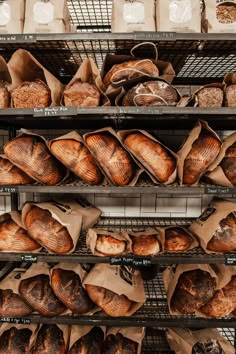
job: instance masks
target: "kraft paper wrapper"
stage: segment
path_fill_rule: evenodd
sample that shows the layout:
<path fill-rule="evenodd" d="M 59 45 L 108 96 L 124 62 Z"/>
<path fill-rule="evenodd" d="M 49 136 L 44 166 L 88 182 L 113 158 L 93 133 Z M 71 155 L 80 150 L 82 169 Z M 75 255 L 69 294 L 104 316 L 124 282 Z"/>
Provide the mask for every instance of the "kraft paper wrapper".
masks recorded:
<path fill-rule="evenodd" d="M 223 93 L 224 92 L 225 84 L 223 83 L 211 83 L 206 85 L 205 85 L 201 87 L 196 91 L 195 92 L 193 95 L 193 97 L 195 101 L 195 105 L 194 105 L 195 107 L 198 106 L 198 99 L 197 95 L 201 90 L 205 88 L 209 88 L 213 87 L 222 89 Z M 224 100 L 223 102 L 222 100 L 222 106 L 223 104 Z"/>
<path fill-rule="evenodd" d="M 13 324 L 3 323 L 0 328 L 0 336 L 6 331 L 14 327 L 18 329 L 18 330 L 23 329 L 28 329 L 32 331 L 32 334 L 30 338 L 29 345 L 30 351 L 29 351 L 30 353 L 35 343 L 37 332 L 38 325 L 36 324 L 25 324 L 27 325 L 21 324 Z"/>
<path fill-rule="evenodd" d="M 32 206 L 36 206 L 42 209 L 47 210 L 51 213 L 52 218 L 56 220 L 62 225 L 66 227 L 69 234 L 73 242 L 73 248 L 67 254 L 72 253 L 75 249 L 80 235 L 82 223 L 82 216 L 80 212 L 80 208 L 78 204 L 74 201 L 65 202 L 67 203 L 65 205 L 63 200 L 60 205 L 57 201 L 50 203 L 34 203 L 26 202 L 22 210 L 22 221 L 25 226 L 25 218 L 27 214 L 30 210 Z M 47 252 L 52 253 L 48 249 Z M 44 245 L 43 248 L 47 249 Z"/>
<path fill-rule="evenodd" d="M 9 84 L 10 85 L 12 81 L 10 73 L 6 62 L 2 56 L 0 56 L 0 80 L 1 80 Z M 16 0 L 18 1 L 20 0 Z"/>
<path fill-rule="evenodd" d="M 60 263 L 50 269 L 50 283 L 51 285 L 51 280 L 52 272 L 54 269 L 58 269 L 58 268 L 75 272 L 79 277 L 81 281 L 81 285 L 83 282 L 88 274 L 82 267 L 83 266 L 79 264 L 67 263 Z M 94 304 L 94 309 L 88 312 L 83 314 L 84 315 L 92 315 L 101 310 L 101 309 Z M 62 314 L 65 315 L 74 313 L 70 310 L 68 309 Z"/>
<path fill-rule="evenodd" d="M 71 327 L 70 340 L 69 345 L 69 349 L 71 349 L 71 348 L 74 344 L 76 342 L 82 337 L 89 333 L 94 327 L 98 327 L 101 328 L 104 333 L 104 337 L 105 339 L 106 327 L 100 326 L 88 326 L 72 325 Z"/>
<path fill-rule="evenodd" d="M 209 328 L 195 331 L 191 331 L 190 329 L 178 328 L 167 328 L 167 339 L 171 349 L 177 354 L 192 354 L 192 350 L 195 344 L 199 342 L 204 343 L 211 339 L 217 340 L 218 343 L 224 352 L 226 354 L 235 354 L 235 350 L 231 344 L 222 336 L 220 334 L 217 329 L 213 329 Z"/>
<path fill-rule="evenodd" d="M 100 162 L 89 148 L 86 143 L 86 138 L 92 134 L 107 133 L 111 134 L 118 142 L 128 153 L 133 163 L 134 172 L 133 177 L 129 184 L 126 185 L 129 186 L 135 186 L 139 178 L 139 177 L 143 172 L 135 162 L 135 161 L 130 154 L 127 149 L 123 147 L 118 138 L 115 131 L 111 128 L 110 127 L 106 127 L 95 131 L 84 134 L 83 137 L 85 144 L 94 157 L 97 162 L 105 175 L 107 179 L 112 185 L 116 185 L 107 174 L 106 171 L 104 171 L 101 163 Z"/>
<path fill-rule="evenodd" d="M 153 170 L 142 158 L 142 157 L 132 152 L 124 143 L 125 138 L 132 133 L 140 133 L 142 134 L 161 145 L 164 149 L 168 151 L 176 160 L 176 168 L 175 170 L 169 178 L 167 182 L 163 183 L 164 184 L 169 184 L 173 183 L 176 179 L 177 173 L 177 162 L 178 156 L 172 151 L 160 142 L 147 132 L 143 130 L 133 129 L 131 130 L 123 130 L 118 132 L 117 135 L 120 140 L 132 156 L 133 155 L 140 162 L 147 173 L 154 183 L 158 183 L 159 185 L 160 181 L 159 182 L 158 178 Z"/>
<path fill-rule="evenodd" d="M 236 267 L 234 266 L 227 266 L 223 264 L 213 264 L 215 265 L 211 265 L 211 266 L 217 275 L 217 289 L 221 289 L 227 285 L 231 280 L 232 277 L 236 275 Z"/>
<path fill-rule="evenodd" d="M 19 285 L 21 281 L 23 276 L 26 272 L 26 269 L 22 268 L 16 268 L 10 273 L 1 281 L 0 285 L 0 289 L 3 290 L 11 289 L 13 292 L 17 294 L 21 297 L 18 290 L 19 289 Z"/>
<path fill-rule="evenodd" d="M 208 0 L 204 2 L 205 4 L 205 14 L 207 26 L 206 31 L 209 33 L 235 33 L 236 29 L 235 22 L 231 23 L 221 23 L 217 18 L 216 13 L 216 9 L 218 5 L 224 5 L 224 3 L 230 4 L 232 5 L 236 5 L 236 0 L 232 0 L 230 1 L 226 0 L 222 3 L 217 3 L 217 1 L 215 0 Z"/>
<path fill-rule="evenodd" d="M 200 217 L 195 220 L 190 226 L 189 229 L 199 238 L 200 244 L 206 253 L 223 253 L 221 252 L 214 252 L 207 249 L 208 243 L 214 235 L 216 231 L 219 226 L 220 221 L 228 216 L 231 212 L 236 211 L 236 203 L 231 202 L 226 200 L 213 199 Z M 206 220 L 200 220 L 203 218 L 207 218 Z"/>
<path fill-rule="evenodd" d="M 131 252 L 131 241 L 127 234 L 124 232 L 119 232 L 115 231 L 98 229 L 94 228 L 92 228 L 88 230 L 86 237 L 86 244 L 87 246 L 91 251 L 93 255 L 100 256 L 102 257 L 106 255 L 96 250 L 96 244 L 98 235 L 103 235 L 110 236 L 117 240 L 124 241 L 126 242 L 126 246 L 125 251 L 113 256 L 117 256 L 129 253 Z"/>
<path fill-rule="evenodd" d="M 61 97 L 64 87 L 61 82 L 48 71 L 27 51 L 22 49 L 17 49 L 14 53 L 8 63 L 9 72 L 12 78 L 12 89 L 19 87 L 23 82 L 28 81 L 35 81 L 37 78 L 47 84 L 51 91 L 51 101 L 52 101 L 50 106 L 59 106 L 60 104 Z"/>
<path fill-rule="evenodd" d="M 63 336 L 65 344 L 65 347 L 67 351 L 68 349 L 70 333 L 70 327 L 69 325 L 53 324 L 55 325 L 63 332 Z M 37 337 L 40 330 L 43 326 L 44 325 L 48 325 L 46 324 L 40 324 L 37 330 L 35 338 L 35 343 L 37 338 Z M 47 348 L 48 351 L 49 349 L 49 353 L 52 348 Z M 56 338 L 55 339 L 56 341 Z"/>
<path fill-rule="evenodd" d="M 181 148 L 177 153 L 178 157 L 178 163 L 177 167 L 179 182 L 180 185 L 183 185 L 183 175 L 184 163 L 187 156 L 190 151 L 191 151 L 193 143 L 197 140 L 201 133 L 201 129 L 205 129 L 218 140 L 221 141 L 218 135 L 211 129 L 206 121 L 199 120 L 194 127 L 190 132 L 188 137 Z M 192 184 L 192 186 L 197 185 L 201 177 L 207 170 L 207 168 L 199 177 L 197 182 L 194 184 Z"/>
<path fill-rule="evenodd" d="M 52 141 L 49 141 L 48 145 L 51 152 L 53 154 L 51 150 L 51 146 L 54 141 L 63 140 L 74 140 L 81 143 L 82 144 L 88 149 L 83 139 L 80 134 L 79 135 L 76 131 L 72 131 L 64 135 L 51 140 Z M 104 173 L 101 168 L 99 164 L 97 164 L 98 167 L 104 177 L 102 182 L 99 184 L 102 184 L 107 183 L 105 179 Z M 60 161 L 58 157 L 56 157 L 59 161 Z M 76 176 L 79 178 L 81 177 Z M 62 160 L 61 162 L 63 163 Z"/>
<path fill-rule="evenodd" d="M 199 246 L 199 242 L 198 241 L 194 236 L 187 228 L 177 225 L 176 227 L 177 227 L 184 230 L 184 232 L 186 232 L 191 239 L 191 244 L 189 248 L 185 251 L 176 252 L 174 251 L 169 251 L 165 249 L 165 236 L 166 230 L 170 229 L 175 228 L 175 226 L 165 227 L 156 227 L 156 228 L 161 236 L 163 244 L 163 250 L 166 252 L 170 253 L 174 253 L 178 254 L 179 253 L 186 252 L 195 248 Z"/>
<path fill-rule="evenodd" d="M 67 85 L 65 88 L 65 90 L 70 88 L 76 81 L 78 81 L 82 83 L 87 83 L 95 85 L 96 87 L 99 91 L 101 96 L 100 99 L 100 105 L 106 106 L 110 106 L 110 102 L 108 98 L 104 93 L 106 90 L 103 84 L 100 74 L 100 72 L 92 58 L 88 58 L 90 59 L 85 59 L 80 66 L 76 73 L 72 79 Z M 61 104 L 64 105 L 64 92 L 63 94 Z"/>
<path fill-rule="evenodd" d="M 171 315 L 184 315 L 179 312 L 175 310 L 172 309 L 170 305 L 171 304 L 171 300 L 178 282 L 178 280 L 181 274 L 185 272 L 197 269 L 208 272 L 211 276 L 212 277 L 216 278 L 216 284 L 217 282 L 217 276 L 215 272 L 213 270 L 210 265 L 204 264 L 181 264 L 177 266 L 174 272 L 174 268 L 176 266 L 171 266 L 166 268 L 163 273 L 163 277 L 164 285 L 166 291 L 167 297 L 168 308 Z"/>
<path fill-rule="evenodd" d="M 141 354 L 142 342 L 145 335 L 145 328 L 143 327 L 136 327 L 138 328 L 132 327 L 111 327 L 107 330 L 106 337 L 111 334 L 115 335 L 119 333 L 123 335 L 123 337 L 125 337 L 137 343 L 138 343 L 138 345 L 137 354 Z"/>
<path fill-rule="evenodd" d="M 23 28 L 25 12 L 25 1 L 23 0 L 9 0 L 5 1 L 10 8 L 10 17 L 8 23 L 4 24 L 1 24 L 0 29 L 0 33 L 3 34 L 20 34 L 23 32 Z M 5 10 L 1 10 L 2 13 Z"/>
<path fill-rule="evenodd" d="M 140 272 L 136 270 L 129 266 L 113 266 L 105 264 L 96 264 L 88 275 L 83 283 L 83 287 L 88 284 L 105 288 L 114 292 L 119 295 L 124 295 L 134 303 L 131 306 L 129 311 L 124 316 L 130 316 L 136 312 L 145 302 L 145 294 L 144 287 Z M 129 274 L 129 281 L 122 279 L 120 274 L 125 275 Z"/>
<path fill-rule="evenodd" d="M 135 238 L 144 235 L 150 235 L 154 236 L 157 240 L 159 244 L 160 248 L 160 251 L 156 254 L 162 253 L 164 250 L 164 239 L 159 231 L 159 230 L 149 227 L 147 227 L 142 230 L 140 229 L 137 231 L 134 230 L 134 229 L 131 231 L 128 230 L 125 232 L 131 240 L 131 251 L 133 254 L 132 249 L 132 237 Z"/>

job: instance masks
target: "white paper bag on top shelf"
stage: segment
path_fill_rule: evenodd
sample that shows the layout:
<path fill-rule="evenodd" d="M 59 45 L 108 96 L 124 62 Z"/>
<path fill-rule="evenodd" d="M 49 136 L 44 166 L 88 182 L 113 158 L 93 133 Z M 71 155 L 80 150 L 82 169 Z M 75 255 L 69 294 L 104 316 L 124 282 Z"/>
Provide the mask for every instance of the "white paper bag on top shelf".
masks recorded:
<path fill-rule="evenodd" d="M 5 1 L 1 1 L 0 4 L 0 34 L 20 34 L 23 32 L 24 16 L 25 4 L 24 0 L 7 0 Z"/>

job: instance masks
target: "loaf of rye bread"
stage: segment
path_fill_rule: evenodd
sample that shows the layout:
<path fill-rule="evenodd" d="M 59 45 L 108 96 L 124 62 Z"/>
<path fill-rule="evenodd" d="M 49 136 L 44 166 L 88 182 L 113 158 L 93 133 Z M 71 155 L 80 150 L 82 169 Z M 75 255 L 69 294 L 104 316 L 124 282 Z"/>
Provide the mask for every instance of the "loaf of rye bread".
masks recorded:
<path fill-rule="evenodd" d="M 166 251 L 175 252 L 183 252 L 187 250 L 188 250 L 192 243 L 192 239 L 188 233 L 183 228 L 179 227 L 172 227 L 165 230 L 165 244 L 164 248 Z"/>
<path fill-rule="evenodd" d="M 192 270 L 184 272 L 180 276 L 177 284 L 171 299 L 171 308 L 175 311 L 177 311 L 182 314 L 192 314 L 209 301 L 213 296 L 215 291 L 216 285 L 216 281 L 208 272 L 197 269 Z"/>
<path fill-rule="evenodd" d="M 45 107 L 49 107 L 51 103 L 51 92 L 49 88 L 45 83 L 40 80 L 36 80 L 32 82 L 25 81 L 27 82 L 23 82 L 20 86 L 16 88 L 11 91 L 12 105 L 15 108 L 24 108 Z"/>
<path fill-rule="evenodd" d="M 103 353 L 102 348 L 104 336 L 104 334 L 101 328 L 97 327 L 93 327 L 87 334 L 83 336 L 74 343 L 68 352 L 68 354 L 99 354 Z"/>
<path fill-rule="evenodd" d="M 124 186 L 130 183 L 134 175 L 134 168 L 132 160 L 128 153 L 121 145 L 117 139 L 111 134 L 108 134 L 105 132 L 88 135 L 85 139 L 87 144 L 89 148 L 92 152 L 100 165 L 111 181 L 116 185 Z"/>
<path fill-rule="evenodd" d="M 4 158 L 0 156 L 0 185 L 7 185 L 5 184 L 14 185 L 21 185 L 30 184 L 34 182 L 34 180 L 22 170 L 13 164 L 6 158 Z"/>
<path fill-rule="evenodd" d="M 0 79 L 0 108 L 8 108 L 10 104 L 10 93 L 7 86 L 9 85 Z"/>
<path fill-rule="evenodd" d="M 158 180 L 163 183 L 167 182 L 170 176 L 172 175 L 176 168 L 176 160 L 174 156 L 166 149 L 159 143 L 154 141 L 145 135 L 140 132 L 135 133 L 131 133 L 125 138 L 124 143 L 128 148 L 135 156 L 141 163 L 143 162 L 148 165 L 148 166 Z"/>
<path fill-rule="evenodd" d="M 132 240 L 132 251 L 135 255 L 144 256 L 153 256 L 158 253 L 160 252 L 160 245 L 158 239 L 153 235 L 140 235 L 134 237 L 130 236 L 130 237 Z"/>
<path fill-rule="evenodd" d="M 100 100 L 100 93 L 96 86 L 92 84 L 87 83 L 83 83 L 78 80 L 68 87 L 65 88 L 64 95 L 64 105 L 67 106 L 88 107 L 94 107 L 99 106 Z"/>
<path fill-rule="evenodd" d="M 11 327 L 11 328 L 3 332 L 3 333 L 0 337 L 0 354 L 29 354 L 30 352 L 30 340 L 32 333 L 32 332 L 29 328 L 18 329 L 15 327 Z"/>
<path fill-rule="evenodd" d="M 43 324 L 38 333 L 32 353 L 33 354 L 65 354 L 66 352 L 66 344 L 63 336 L 63 332 L 57 325 L 53 324 Z"/>
<path fill-rule="evenodd" d="M 117 335 L 111 334 L 109 334 L 106 338 L 103 345 L 103 349 L 102 353 L 105 354 L 120 354 L 124 353 L 129 354 L 137 354 L 138 344 L 130 339 L 125 337 L 120 333 L 115 334 Z"/>
<path fill-rule="evenodd" d="M 198 106 L 203 108 L 206 107 L 222 107 L 223 103 L 224 94 L 222 88 L 218 87 L 205 87 L 198 91 L 197 96 Z"/>
<path fill-rule="evenodd" d="M 95 249 L 99 252 L 106 256 L 113 256 L 122 254 L 126 249 L 126 241 L 122 240 L 119 240 L 111 236 L 107 235 L 100 235 L 100 233 L 97 237 Z"/>
<path fill-rule="evenodd" d="M 220 164 L 221 167 L 225 175 L 230 182 L 235 186 L 236 186 L 236 142 L 233 143 L 235 144 L 233 144 L 227 149 L 224 157 Z"/>
<path fill-rule="evenodd" d="M 226 100 L 225 105 L 228 107 L 232 107 L 230 108 L 236 107 L 236 84 L 232 85 L 231 85 L 226 88 L 225 93 L 225 102 Z"/>
<path fill-rule="evenodd" d="M 10 289 L 0 289 L 0 316 L 3 317 L 23 317 L 28 315 L 32 313 L 32 309 L 29 305 L 24 302 L 20 295 L 15 293 Z"/>
<path fill-rule="evenodd" d="M 51 144 L 50 149 L 53 155 L 59 160 L 70 170 L 77 176 L 79 177 L 87 183 L 92 185 L 99 184 L 102 180 L 103 176 L 94 158 L 87 148 L 80 142 L 73 139 L 60 139 L 54 140 Z"/>

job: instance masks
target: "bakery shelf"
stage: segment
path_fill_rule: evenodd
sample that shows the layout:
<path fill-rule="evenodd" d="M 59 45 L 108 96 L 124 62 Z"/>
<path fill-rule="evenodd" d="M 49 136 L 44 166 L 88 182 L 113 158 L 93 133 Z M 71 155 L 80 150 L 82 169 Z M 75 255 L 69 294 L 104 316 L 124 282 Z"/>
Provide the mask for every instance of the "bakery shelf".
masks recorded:
<path fill-rule="evenodd" d="M 89 263 L 93 264 L 97 263 L 122 264 L 138 266 L 154 264 L 163 264 L 167 265 L 174 264 L 224 264 L 231 261 L 236 261 L 236 252 L 221 254 L 206 254 L 200 247 L 186 252 L 178 253 L 165 252 L 154 257 L 140 257 L 131 255 L 127 255 L 120 257 L 104 257 L 94 256 L 86 246 L 86 235 L 84 232 L 80 238 L 76 249 L 72 254 L 66 255 L 58 255 L 50 254 L 45 250 L 43 250 L 38 253 L 22 253 L 0 252 L 0 261 L 23 262 L 21 261 L 30 263 L 39 262 L 55 263 L 60 262 L 83 263 Z M 193 220 L 192 218 L 136 218 L 132 217 L 128 218 L 107 218 L 103 217 L 97 224 L 96 227 L 108 230 L 132 230 L 134 231 L 141 230 L 145 227 L 166 226 L 185 226 L 190 225 Z"/>

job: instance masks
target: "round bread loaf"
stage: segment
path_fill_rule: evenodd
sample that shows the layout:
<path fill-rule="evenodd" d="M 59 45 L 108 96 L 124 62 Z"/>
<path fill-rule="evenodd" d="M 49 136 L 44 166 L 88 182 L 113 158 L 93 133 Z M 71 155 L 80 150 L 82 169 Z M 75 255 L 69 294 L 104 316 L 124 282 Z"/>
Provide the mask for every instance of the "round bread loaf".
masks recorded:
<path fill-rule="evenodd" d="M 29 315 L 33 311 L 31 307 L 25 303 L 21 297 L 10 289 L 8 289 L 4 290 L 0 289 L 0 316 L 5 317 L 23 317 Z"/>
<path fill-rule="evenodd" d="M 235 109 L 236 105 L 236 85 L 234 84 L 235 85 L 231 85 L 226 88 L 225 93 L 225 101 L 226 99 L 225 105 L 228 107 L 234 107 Z"/>
<path fill-rule="evenodd" d="M 95 133 L 97 134 L 92 134 L 86 137 L 86 142 L 89 148 L 92 152 L 104 171 L 113 183 L 121 186 L 126 185 L 130 183 L 132 179 L 134 174 L 134 170 L 132 160 L 127 151 L 122 147 L 117 139 L 113 135 L 105 133 Z"/>
<path fill-rule="evenodd" d="M 95 250 L 96 249 L 99 252 L 107 256 L 113 256 L 122 254 L 126 249 L 126 241 L 115 239 L 114 237 L 106 235 L 98 235 L 97 237 Z"/>
<path fill-rule="evenodd" d="M 65 88 L 64 95 L 64 102 L 65 106 L 89 107 L 94 107 L 99 106 L 100 100 L 100 93 L 96 86 L 92 84 L 87 83 L 83 83 L 78 80 L 76 80 L 73 84 Z"/>
<path fill-rule="evenodd" d="M 50 152 L 45 143 L 43 139 L 38 136 L 30 135 L 22 135 L 8 142 L 4 147 L 4 152 L 7 157 L 12 163 L 16 165 L 20 168 L 27 174 L 39 182 L 44 184 L 51 185 L 59 184 L 66 175 L 66 169 Z"/>
<path fill-rule="evenodd" d="M 3 333 L 0 337 L 0 354 L 26 354 L 30 353 L 30 340 L 32 333 L 31 329 L 26 328 L 22 329 L 18 329 L 15 327 L 11 327 L 11 328 L 3 332 Z"/>
<path fill-rule="evenodd" d="M 132 304 L 132 301 L 128 299 L 125 295 L 119 295 L 109 290 L 102 287 L 86 284 L 85 287 L 91 300 L 98 306 L 108 315 L 114 317 L 124 316 L 129 310 Z"/>
<path fill-rule="evenodd" d="M 160 246 L 159 242 L 155 236 L 153 235 L 141 235 L 139 236 L 131 237 L 132 241 L 132 251 L 135 255 L 144 256 L 152 256 L 160 252 Z"/>
<path fill-rule="evenodd" d="M 43 324 L 38 333 L 32 354 L 65 354 L 66 352 L 66 344 L 63 336 L 63 332 L 57 325 L 53 324 L 52 325 L 48 324 Z"/>
<path fill-rule="evenodd" d="M 82 143 L 72 139 L 62 139 L 58 140 L 54 140 L 51 144 L 50 149 L 53 154 L 59 160 L 69 169 L 77 176 L 79 177 L 87 183 L 92 184 L 90 185 L 99 184 L 102 180 L 102 174 L 96 163 L 95 159 L 89 151 Z"/>
<path fill-rule="evenodd" d="M 183 252 L 187 250 L 188 250 L 191 245 L 192 241 L 192 239 L 188 233 L 183 228 L 179 227 L 172 227 L 165 230 L 165 244 L 164 248 L 166 251 L 175 252 Z"/>
<path fill-rule="evenodd" d="M 103 346 L 103 354 L 123 354 L 121 353 L 130 354 L 137 354 L 138 344 L 130 339 L 125 337 L 120 333 L 115 334 L 117 335 L 112 334 L 108 335 L 105 340 Z"/>
<path fill-rule="evenodd" d="M 0 185 L 7 185 L 5 184 L 14 185 L 21 185 L 30 184 L 34 182 L 34 180 L 18 167 L 13 165 L 7 158 L 4 158 L 0 157 Z"/>
<path fill-rule="evenodd" d="M 236 186 L 236 143 L 235 141 L 226 151 L 225 156 L 221 162 L 220 165 L 225 175 L 231 183 L 235 186 Z"/>
<path fill-rule="evenodd" d="M 216 281 L 208 272 L 198 269 L 194 269 L 196 270 L 187 271 L 181 274 L 179 278 L 174 292 L 171 299 L 171 308 L 175 311 L 177 311 L 182 314 L 190 314 L 196 311 L 205 304 L 213 297 L 215 290 L 216 285 Z"/>
<path fill-rule="evenodd" d="M 68 352 L 68 354 L 99 354 L 103 353 L 102 348 L 104 336 L 104 334 L 101 328 L 97 327 L 93 327 L 87 334 L 83 336 L 74 343 Z"/>
<path fill-rule="evenodd" d="M 19 292 L 22 297 L 26 303 L 30 305 L 34 310 L 39 312 L 42 315 L 50 317 L 56 316 L 64 312 L 67 308 L 62 303 L 55 295 L 52 290 L 50 283 L 50 279 L 48 275 L 44 274 L 40 274 L 26 279 L 23 279 L 20 283 L 19 288 Z"/>
<path fill-rule="evenodd" d="M 201 107 L 222 107 L 224 95 L 222 89 L 218 87 L 204 87 L 206 88 L 202 88 L 197 94 L 198 106 Z"/>
<path fill-rule="evenodd" d="M 1 80 L 0 81 L 0 108 L 8 108 L 10 104 L 10 93 L 7 88 L 8 84 Z"/>
<path fill-rule="evenodd" d="M 159 181 L 163 183 L 167 182 L 169 178 L 174 172 L 176 168 L 176 160 L 174 156 L 166 149 L 159 143 L 154 141 L 141 133 L 137 132 L 138 133 L 131 133 L 125 138 L 124 143 L 140 162 L 146 164 L 152 173 Z"/>
<path fill-rule="evenodd" d="M 24 82 L 18 87 L 12 90 L 11 93 L 12 100 L 12 104 L 14 108 L 24 108 L 45 107 L 49 107 L 51 103 L 51 92 L 48 86 L 43 82 L 39 80 L 35 80 L 34 82 L 27 82 L 29 81 Z"/>
<path fill-rule="evenodd" d="M 48 210 L 42 209 L 36 206 L 31 206 L 31 208 L 26 215 L 24 221 L 29 235 L 41 245 L 51 252 L 55 253 L 62 254 L 70 252 L 73 248 L 73 241 L 66 227 L 62 225 L 56 220 L 52 216 Z"/>
<path fill-rule="evenodd" d="M 74 313 L 79 314 L 83 314 L 88 312 L 94 308 L 94 304 L 90 299 L 88 295 L 82 286 L 82 284 L 78 274 L 73 271 L 57 268 L 52 271 L 51 280 L 51 285 L 53 290 L 55 294 L 62 303 Z"/>

